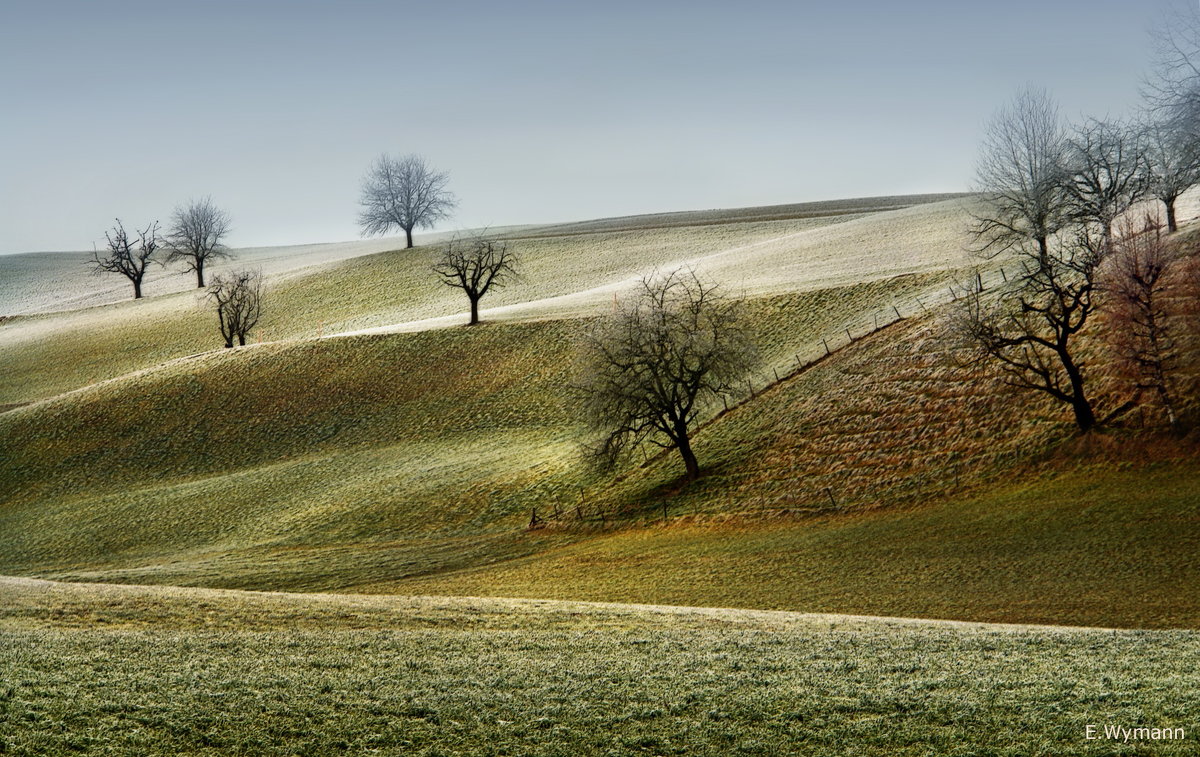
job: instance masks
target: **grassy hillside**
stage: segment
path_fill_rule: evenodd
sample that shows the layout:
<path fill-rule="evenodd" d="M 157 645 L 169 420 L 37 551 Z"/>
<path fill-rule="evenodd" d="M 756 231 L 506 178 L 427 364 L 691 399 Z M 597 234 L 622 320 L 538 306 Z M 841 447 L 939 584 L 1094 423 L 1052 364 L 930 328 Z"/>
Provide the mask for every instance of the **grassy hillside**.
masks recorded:
<path fill-rule="evenodd" d="M 522 281 L 488 296 L 483 304 L 485 320 L 521 320 L 573 317 L 601 312 L 636 278 L 657 268 L 693 262 L 737 292 L 781 294 L 890 278 L 898 274 L 944 270 L 964 263 L 960 238 L 966 215 L 957 200 L 896 211 L 860 215 L 803 216 L 764 221 L 724 219 L 719 212 L 709 214 L 711 223 L 679 227 L 614 230 L 597 221 L 594 231 L 518 240 L 523 272 Z M 221 346 L 211 311 L 194 290 L 69 312 L 0 320 L 0 406 L 40 399 Z M 461 323 L 466 302 L 460 293 L 439 284 L 429 272 L 434 249 L 416 248 L 360 256 L 293 275 L 270 277 L 263 320 L 252 337 L 261 340 L 287 340 L 440 318 L 437 327 Z M 830 225 L 846 228 L 847 239 L 836 234 L 809 241 L 808 235 Z M 769 270 L 776 283 L 765 287 L 755 278 Z"/>
<path fill-rule="evenodd" d="M 1149 626 L 1196 626 L 1200 612 L 1186 587 L 1199 584 L 1195 451 L 1186 444 L 1153 450 L 1168 467 L 1072 472 L 1098 452 L 1071 448 L 1072 431 L 1061 409 L 994 390 L 988 377 L 955 367 L 935 317 L 894 325 L 734 408 L 700 430 L 695 447 L 709 474 L 693 487 L 678 492 L 679 463 L 668 453 L 614 477 L 593 473 L 580 462 L 567 393 L 575 321 L 552 321 L 266 345 L 198 358 L 0 415 L 0 432 L 15 442 L 0 467 L 6 504 L 0 510 L 0 574 L 250 588 L 547 596 L 1016 621 Z M 847 314 L 935 280 L 907 277 L 848 288 L 752 301 L 752 319 L 768 356 L 785 356 Z M 610 534 L 572 526 L 569 517 L 546 531 L 523 532 L 530 510 L 573 509 L 583 498 L 587 513 L 605 512 Z M 660 519 L 665 504 L 671 527 L 630 528 Z M 1114 460 L 1131 459 L 1128 450 L 1098 450 Z"/>
<path fill-rule="evenodd" d="M 53 312 L 95 307 L 127 300 L 131 295 L 131 285 L 123 276 L 109 274 L 94 276 L 89 273 L 90 250 L 71 252 L 47 252 L 0 255 L 0 316 Z M 323 265 L 353 257 L 396 248 L 396 241 L 374 239 L 351 242 L 234 249 L 232 259 L 211 261 L 208 271 L 211 275 L 238 266 L 258 268 L 267 276 L 283 276 L 306 267 Z M 187 291 L 195 287 L 195 274 L 181 270 L 182 266 L 152 266 L 147 270 L 143 285 L 144 296 L 151 298 Z M 103 249 L 103 231 L 98 229 L 99 247 Z"/>
<path fill-rule="evenodd" d="M 40 400 L 0 414 L 0 573 L 69 579 L 281 590 L 413 591 L 711 604 L 1000 620 L 1160 626 L 1200 624 L 1187 587 L 1196 584 L 1196 450 L 1191 442 L 1160 444 L 1129 428 L 1076 449 L 1070 419 L 1060 406 L 1002 390 L 994 376 L 959 365 L 936 306 L 956 272 L 962 204 L 921 205 L 829 223 L 828 218 L 579 232 L 527 240 L 528 280 L 504 294 L 481 327 L 422 329 L 411 320 L 462 307 L 454 293 L 427 285 L 427 249 L 360 257 L 317 275 L 275 281 L 273 314 L 293 335 L 382 323 L 379 333 L 279 340 L 242 349 L 186 353 L 204 324 L 189 295 L 7 322 L 0 329 L 3 401 Z M 639 270 L 705 251 L 690 261 L 750 298 L 748 318 L 766 357 L 752 378 L 753 397 L 732 396 L 730 411 L 714 405 L 693 443 L 707 475 L 681 491 L 679 462 L 668 452 L 610 475 L 586 467 L 578 455 L 579 423 L 569 392 L 576 335 Z M 790 377 L 795 363 L 824 353 L 820 340 L 853 324 L 856 337 L 898 303 L 908 317 Z M 1093 388 L 1102 413 L 1124 399 L 1103 379 Z M 1118 467 L 1141 456 L 1158 458 L 1163 469 Z M 533 511 L 551 522 L 544 531 L 524 531 Z M 91 376 L 112 378 L 78 389 Z"/>
<path fill-rule="evenodd" d="M 221 351 L 0 414 L 0 435 L 9 442 L 0 472 L 0 572 L 87 575 L 245 587 L 331 588 L 356 585 L 445 567 L 450 556 L 455 565 L 531 550 L 517 529 L 532 508 L 573 501 L 580 487 L 609 489 L 578 460 L 576 423 L 565 387 L 572 377 L 573 337 L 582 324 L 573 320 L 261 345 L 247 350 Z M 931 285 L 935 278 L 907 277 L 898 280 L 751 302 L 749 316 L 769 361 L 786 362 L 818 334 L 864 307 L 885 307 L 896 296 Z"/>
<path fill-rule="evenodd" d="M 1194 753 L 1193 715 L 1200 707 L 1200 635 L 1195 632 L 1131 632 L 947 624 L 777 613 L 474 599 L 267 595 L 187 589 L 66 585 L 0 580 L 0 748 L 6 754 L 27 755 L 103 749 L 111 753 L 148 755 L 189 753 L 322 754 L 374 751 L 420 755 L 455 754 L 923 755 L 928 754 L 1111 754 L 1116 744 L 1085 740 L 1087 724 L 1185 728 L 1185 740 L 1153 744 L 1155 755 Z"/>
<path fill-rule="evenodd" d="M 596 534 L 585 540 L 559 546 L 548 540 L 545 551 L 504 563 L 386 583 L 365 589 L 394 593 L 537 597 L 761 608 L 1009 622 L 1172 628 L 1200 626 L 1200 466 L 1175 462 L 1116 471 L 1095 466 L 973 496 L 899 508 L 753 520 L 684 517 Z"/>

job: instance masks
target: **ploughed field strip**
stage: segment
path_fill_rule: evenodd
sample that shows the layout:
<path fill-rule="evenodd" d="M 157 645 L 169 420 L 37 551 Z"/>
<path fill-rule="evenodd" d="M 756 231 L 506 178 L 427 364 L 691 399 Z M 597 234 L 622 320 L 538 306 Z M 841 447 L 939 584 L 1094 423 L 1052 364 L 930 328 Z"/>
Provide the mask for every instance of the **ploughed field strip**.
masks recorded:
<path fill-rule="evenodd" d="M 241 751 L 259 754 L 324 754 L 364 751 L 429 755 L 451 752 L 544 755 L 568 753 L 807 754 L 1093 754 L 1098 742 L 1085 740 L 1089 724 L 1189 729 L 1200 702 L 1200 634 L 1193 631 L 1147 632 L 958 624 L 750 611 L 461 598 L 262 594 L 162 587 L 75 585 L 0 579 L 0 740 L 8 754 L 40 754 L 105 748 L 115 753 L 144 755 Z M 1195 734 L 1153 743 L 1154 754 L 1190 754 Z"/>

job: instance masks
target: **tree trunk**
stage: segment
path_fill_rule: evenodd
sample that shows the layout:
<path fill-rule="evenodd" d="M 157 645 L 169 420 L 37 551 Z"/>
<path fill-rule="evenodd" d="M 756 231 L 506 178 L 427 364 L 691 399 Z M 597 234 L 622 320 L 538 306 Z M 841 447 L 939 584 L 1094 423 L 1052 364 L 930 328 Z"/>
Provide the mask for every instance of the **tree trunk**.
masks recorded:
<path fill-rule="evenodd" d="M 1039 262 L 1044 265 L 1049 256 L 1047 237 L 1043 236 L 1035 237 L 1038 244 L 1039 254 Z"/>
<path fill-rule="evenodd" d="M 470 298 L 470 320 L 468 325 L 475 325 L 479 323 L 478 308 L 478 298 Z"/>
<path fill-rule="evenodd" d="M 1175 203 L 1175 198 L 1163 199 L 1166 207 L 1168 231 L 1173 232 L 1177 231 L 1177 225 Z"/>
<path fill-rule="evenodd" d="M 197 276 L 197 288 L 204 288 L 205 284 L 203 270 L 203 262 L 198 260 L 195 268 Z"/>
<path fill-rule="evenodd" d="M 1183 430 L 1178 417 L 1175 411 L 1174 403 L 1163 381 L 1156 388 L 1160 401 L 1163 406 L 1168 418 L 1168 421 L 1171 432 L 1177 436 L 1183 436 Z"/>
<path fill-rule="evenodd" d="M 245 334 L 238 334 L 238 338 L 239 346 L 246 346 L 246 338 Z"/>
<path fill-rule="evenodd" d="M 226 338 L 224 346 L 226 348 L 232 348 L 233 346 L 232 339 L 230 338 Z"/>
<path fill-rule="evenodd" d="M 1095 426 L 1096 420 L 1094 412 L 1084 393 L 1084 384 L 1081 372 L 1067 354 L 1060 354 L 1065 369 L 1068 375 L 1072 389 L 1071 402 L 1077 424 L 1081 433 L 1087 433 Z"/>
<path fill-rule="evenodd" d="M 140 279 L 133 279 L 132 282 L 134 290 L 134 299 L 138 299 L 142 298 L 141 283 Z"/>
<path fill-rule="evenodd" d="M 406 248 L 412 248 L 413 244 L 412 229 L 407 227 L 405 230 L 407 243 Z"/>
<path fill-rule="evenodd" d="M 689 482 L 694 481 L 699 477 L 700 472 L 697 460 L 690 444 L 690 440 L 685 429 L 680 429 L 678 435 L 677 447 L 684 461 L 687 473 L 687 479 Z"/>

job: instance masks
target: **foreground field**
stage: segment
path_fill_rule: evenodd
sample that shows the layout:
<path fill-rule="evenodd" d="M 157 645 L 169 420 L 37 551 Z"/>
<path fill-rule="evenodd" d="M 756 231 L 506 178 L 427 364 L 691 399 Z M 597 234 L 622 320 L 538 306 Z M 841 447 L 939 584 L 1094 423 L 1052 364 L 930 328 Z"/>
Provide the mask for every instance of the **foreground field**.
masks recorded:
<path fill-rule="evenodd" d="M 1112 754 L 1116 744 L 1085 739 L 1088 724 L 1184 728 L 1184 740 L 1153 743 L 1153 754 L 1193 754 L 1196 747 L 1194 714 L 1200 710 L 1200 633 L 1010 627 L 761 612 L 507 600 L 259 594 L 166 588 L 86 586 L 0 579 L 0 751 L 14 756 L 98 750 L 111 754 L 170 755 L 185 753 L 479 755 L 664 754 L 951 755 Z"/>

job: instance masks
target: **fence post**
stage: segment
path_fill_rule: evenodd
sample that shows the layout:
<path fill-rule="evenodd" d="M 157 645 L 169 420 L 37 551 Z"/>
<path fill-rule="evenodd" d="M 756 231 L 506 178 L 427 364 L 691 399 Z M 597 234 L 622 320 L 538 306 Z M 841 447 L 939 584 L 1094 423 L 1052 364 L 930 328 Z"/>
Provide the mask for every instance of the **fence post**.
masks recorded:
<path fill-rule="evenodd" d="M 831 503 L 832 507 L 837 508 L 838 506 L 830 487 L 825 487 L 825 491 L 829 498 Z"/>
<path fill-rule="evenodd" d="M 778 383 L 780 380 L 780 378 L 777 370 L 773 365 L 772 369 L 775 377 L 775 381 Z"/>
<path fill-rule="evenodd" d="M 899 308 L 894 305 L 893 304 L 893 309 L 896 314 L 897 318 L 897 320 L 901 320 L 904 318 L 903 317 L 898 309 Z"/>
<path fill-rule="evenodd" d="M 850 342 L 853 342 L 854 340 L 848 327 L 845 327 L 845 332 Z"/>
<path fill-rule="evenodd" d="M 822 336 L 822 341 L 824 346 L 826 350 L 826 354 L 829 355 L 830 353 L 830 349 L 828 344 L 825 338 L 823 337 Z"/>

